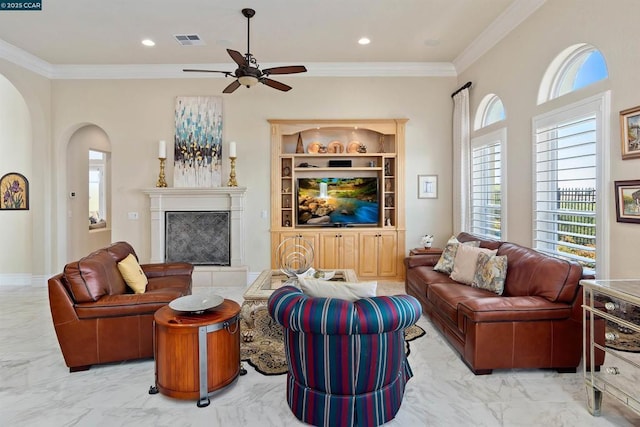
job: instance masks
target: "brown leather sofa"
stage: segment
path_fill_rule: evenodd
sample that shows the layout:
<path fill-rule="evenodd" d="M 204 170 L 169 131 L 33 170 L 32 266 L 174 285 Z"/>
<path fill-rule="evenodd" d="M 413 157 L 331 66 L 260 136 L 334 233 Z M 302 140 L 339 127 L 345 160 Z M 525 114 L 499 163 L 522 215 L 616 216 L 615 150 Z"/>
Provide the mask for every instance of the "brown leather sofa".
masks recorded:
<path fill-rule="evenodd" d="M 564 372 L 575 372 L 581 361 L 583 333 L 582 291 L 579 281 L 582 277 L 582 268 L 579 264 L 555 258 L 513 243 L 484 239 L 468 233 L 462 233 L 456 237 L 461 242 L 480 240 L 480 247 L 497 250 L 497 256 L 507 255 L 507 273 L 503 295 L 498 295 L 490 291 L 458 283 L 445 274 L 432 270 L 441 256 L 437 255 L 419 255 L 406 257 L 406 293 L 416 297 L 434 325 L 460 354 L 462 359 L 475 374 L 490 374 L 493 369 L 532 368 L 549 368 Z M 604 323 L 600 322 L 595 328 L 598 342 L 604 343 Z M 605 355 L 600 351 L 596 369 L 601 365 Z"/>
<path fill-rule="evenodd" d="M 55 330 L 65 361 L 71 372 L 89 369 L 91 365 L 126 360 L 153 357 L 153 318 L 155 311 L 164 306 L 174 299 L 191 293 L 193 265 L 186 263 L 144 264 L 140 266 L 149 281 L 143 294 L 135 294 L 126 284 L 116 264 L 132 253 L 138 259 L 132 247 L 127 242 L 117 242 L 106 248 L 100 249 L 81 259 L 65 265 L 64 272 L 48 279 L 49 301 Z"/>

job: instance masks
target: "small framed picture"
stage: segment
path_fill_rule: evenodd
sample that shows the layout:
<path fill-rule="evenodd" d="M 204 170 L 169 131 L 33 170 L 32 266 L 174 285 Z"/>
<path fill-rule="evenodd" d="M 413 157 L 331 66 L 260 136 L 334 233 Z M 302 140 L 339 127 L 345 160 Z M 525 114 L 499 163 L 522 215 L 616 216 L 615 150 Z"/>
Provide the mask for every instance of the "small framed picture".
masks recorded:
<path fill-rule="evenodd" d="M 640 106 L 620 111 L 621 138 L 622 148 L 622 159 L 636 158 L 640 157 Z"/>
<path fill-rule="evenodd" d="M 29 182 L 25 176 L 16 172 L 12 172 L 6 174 L 0 178 L 0 210 L 29 210 Z"/>
<path fill-rule="evenodd" d="M 437 175 L 418 175 L 418 198 L 438 198 L 438 187 L 437 182 L 438 178 Z"/>
<path fill-rule="evenodd" d="M 629 180 L 625 181 L 615 181 L 615 190 L 616 212 L 617 221 L 619 222 L 640 223 L 640 180 Z"/>

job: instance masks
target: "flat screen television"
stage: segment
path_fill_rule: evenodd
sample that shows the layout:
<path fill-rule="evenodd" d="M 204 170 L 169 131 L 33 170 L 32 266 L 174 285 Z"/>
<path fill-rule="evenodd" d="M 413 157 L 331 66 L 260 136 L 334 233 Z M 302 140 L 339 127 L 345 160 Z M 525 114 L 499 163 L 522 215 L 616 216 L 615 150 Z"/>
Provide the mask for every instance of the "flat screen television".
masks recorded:
<path fill-rule="evenodd" d="M 380 195 L 378 177 L 352 177 L 348 178 L 297 178 L 297 226 L 329 227 L 354 226 L 377 226 L 379 222 Z"/>

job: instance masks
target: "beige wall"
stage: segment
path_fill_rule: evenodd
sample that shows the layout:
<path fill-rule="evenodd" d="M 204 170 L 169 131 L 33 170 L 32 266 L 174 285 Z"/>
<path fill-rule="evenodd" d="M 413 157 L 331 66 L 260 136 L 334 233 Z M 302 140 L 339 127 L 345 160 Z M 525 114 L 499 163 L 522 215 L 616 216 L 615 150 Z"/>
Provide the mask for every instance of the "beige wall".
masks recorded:
<path fill-rule="evenodd" d="M 418 246 L 419 236 L 428 232 L 437 234 L 436 243 L 445 241 L 451 232 L 451 103 L 450 94 L 456 87 L 456 78 L 280 78 L 295 88 L 286 94 L 263 86 L 250 89 L 240 88 L 235 93 L 223 96 L 224 143 L 234 139 L 237 143 L 237 178 L 239 185 L 247 187 L 246 255 L 249 271 L 260 271 L 270 265 L 269 219 L 261 219 L 260 212 L 270 208 L 269 118 L 409 118 L 406 134 L 407 172 L 407 247 Z M 75 166 L 65 164 L 64 153 L 71 134 L 82 124 L 92 123 L 104 130 L 111 143 L 112 177 L 112 240 L 129 240 L 143 261 L 150 258 L 149 203 L 140 190 L 154 186 L 158 176 L 157 143 L 159 139 L 173 141 L 175 96 L 219 95 L 229 81 L 224 79 L 181 79 L 177 80 L 116 80 L 52 81 L 52 108 L 55 113 L 52 129 L 56 155 L 59 160 L 56 164 L 59 200 L 64 200 L 67 191 L 63 189 L 65 168 Z M 417 175 L 427 173 L 440 175 L 440 196 L 437 200 L 417 199 Z M 58 229 L 64 229 L 64 210 L 59 206 Z M 127 212 L 139 212 L 140 220 L 128 220 Z M 172 186 L 172 169 L 168 167 L 167 182 Z M 224 176 L 228 178 L 228 160 L 224 159 Z M 59 269 L 67 260 L 57 259 Z"/>
<path fill-rule="evenodd" d="M 0 244 L 0 252 L 3 258 L 9 257 L 12 261 L 0 263 L 0 274 L 12 276 L 12 280 L 21 281 L 20 276 L 25 276 L 28 284 L 32 274 L 44 277 L 51 269 L 51 255 L 54 251 L 55 231 L 52 227 L 52 200 L 50 125 L 50 81 L 0 58 L 0 74 L 11 83 L 2 82 L 8 92 L 3 91 L 2 110 L 9 104 L 12 120 L 18 120 L 17 125 L 13 130 L 4 130 L 0 139 L 0 166 L 2 174 L 10 170 L 23 169 L 30 185 L 30 211 L 2 212 L 0 222 L 22 229 L 19 239 L 1 239 Z M 19 143 L 24 145 L 16 149 L 8 138 L 16 138 Z M 18 151 L 16 164 L 10 159 Z M 5 94 L 11 93 L 9 100 L 4 99 Z M 19 119 L 14 115 L 19 111 Z"/>
<path fill-rule="evenodd" d="M 548 0 L 540 9 L 494 48 L 459 76 L 461 83 L 470 79 L 474 83 L 471 93 L 471 112 L 475 112 L 477 105 L 486 94 L 492 92 L 501 97 L 507 113 L 508 143 L 508 239 L 527 245 L 531 244 L 532 235 L 531 134 L 531 121 L 532 117 L 589 96 L 611 89 L 611 130 L 607 142 L 610 152 L 610 168 L 611 180 L 607 184 L 611 190 L 615 180 L 640 179 L 640 159 L 621 161 L 619 111 L 640 104 L 640 95 L 636 89 L 640 84 L 640 51 L 636 47 L 638 39 L 637 18 L 631 11 L 637 9 L 637 0 L 618 0 L 611 2 L 596 0 Z M 608 65 L 609 79 L 540 106 L 536 105 L 539 84 L 548 65 L 562 50 L 576 43 L 590 43 L 602 52 Z M 609 207 L 610 225 L 606 235 L 610 240 L 610 277 L 615 278 L 640 277 L 640 265 L 637 261 L 640 251 L 637 244 L 640 239 L 640 225 L 616 222 L 612 190 L 610 199 L 602 201 Z"/>

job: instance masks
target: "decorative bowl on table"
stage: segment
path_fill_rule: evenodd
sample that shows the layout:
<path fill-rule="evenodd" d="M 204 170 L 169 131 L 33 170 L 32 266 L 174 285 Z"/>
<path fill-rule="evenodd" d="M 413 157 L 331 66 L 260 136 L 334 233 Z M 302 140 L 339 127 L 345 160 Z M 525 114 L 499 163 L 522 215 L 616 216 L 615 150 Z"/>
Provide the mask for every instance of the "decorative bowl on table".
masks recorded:
<path fill-rule="evenodd" d="M 327 270 L 326 271 L 320 270 L 315 270 L 314 268 L 310 268 L 305 272 L 297 275 L 298 279 L 303 278 L 313 278 L 323 280 L 329 280 L 333 278 L 335 274 L 335 271 L 331 271 Z"/>
<path fill-rule="evenodd" d="M 206 294 L 200 295 L 196 294 L 192 294 L 172 300 L 169 304 L 170 308 L 176 311 L 194 314 L 199 314 L 223 304 L 224 300 L 221 296 L 213 294 Z"/>

